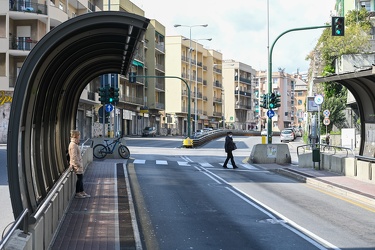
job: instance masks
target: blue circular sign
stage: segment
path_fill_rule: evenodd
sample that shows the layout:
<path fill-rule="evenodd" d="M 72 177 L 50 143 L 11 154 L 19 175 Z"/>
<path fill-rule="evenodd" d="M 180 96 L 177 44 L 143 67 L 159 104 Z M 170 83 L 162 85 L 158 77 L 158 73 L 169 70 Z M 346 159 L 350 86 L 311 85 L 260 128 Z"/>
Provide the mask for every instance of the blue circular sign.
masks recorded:
<path fill-rule="evenodd" d="M 276 113 L 272 110 L 268 110 L 267 112 L 267 116 L 270 118 L 272 118 L 275 114 Z"/>
<path fill-rule="evenodd" d="M 106 112 L 110 112 L 114 109 L 113 105 L 109 104 L 106 104 L 105 107 Z"/>

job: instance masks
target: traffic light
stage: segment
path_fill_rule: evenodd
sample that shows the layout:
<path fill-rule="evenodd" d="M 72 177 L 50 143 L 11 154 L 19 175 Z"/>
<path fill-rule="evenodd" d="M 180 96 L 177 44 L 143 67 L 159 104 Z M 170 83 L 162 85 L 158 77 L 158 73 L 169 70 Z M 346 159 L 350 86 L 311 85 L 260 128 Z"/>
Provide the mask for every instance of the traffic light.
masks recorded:
<path fill-rule="evenodd" d="M 344 36 L 345 31 L 344 18 L 345 17 L 332 17 L 332 36 Z"/>
<path fill-rule="evenodd" d="M 129 82 L 132 83 L 136 83 L 136 72 L 130 72 L 129 75 Z"/>
<path fill-rule="evenodd" d="M 261 96 L 261 100 L 260 107 L 265 108 L 267 108 L 268 104 L 267 106 L 267 102 L 268 94 L 265 94 Z"/>
<path fill-rule="evenodd" d="M 115 86 L 114 90 L 113 99 L 114 97 L 114 102 L 116 105 L 119 101 L 119 88 L 116 88 Z"/>
<path fill-rule="evenodd" d="M 114 94 L 115 90 L 114 92 L 114 87 L 110 87 L 109 90 L 109 100 L 108 98 L 109 104 L 113 104 L 114 102 Z"/>
<path fill-rule="evenodd" d="M 269 109 L 271 109 L 275 108 L 275 105 L 276 97 L 275 93 L 271 93 L 269 97 Z"/>
<path fill-rule="evenodd" d="M 100 87 L 99 90 L 99 94 L 100 96 L 99 100 L 101 103 L 102 104 L 107 104 L 109 100 L 108 101 L 109 97 L 109 90 L 108 92 L 109 85 L 105 85 L 104 87 Z"/>
<path fill-rule="evenodd" d="M 276 98 L 275 99 L 275 108 L 277 108 L 281 106 L 280 102 L 282 101 L 280 99 L 281 95 L 277 93 L 276 95 L 275 93 Z"/>

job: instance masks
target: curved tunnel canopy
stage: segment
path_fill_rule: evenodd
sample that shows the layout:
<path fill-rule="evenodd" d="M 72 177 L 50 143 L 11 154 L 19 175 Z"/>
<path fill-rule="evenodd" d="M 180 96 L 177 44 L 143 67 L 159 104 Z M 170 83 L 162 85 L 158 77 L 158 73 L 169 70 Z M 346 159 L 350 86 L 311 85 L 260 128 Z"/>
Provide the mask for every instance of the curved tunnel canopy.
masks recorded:
<path fill-rule="evenodd" d="M 103 74 L 110 73 L 126 74 L 130 66 L 137 45 L 144 33 L 149 23 L 149 19 L 131 13 L 110 11 L 90 13 L 73 18 L 55 28 L 45 35 L 30 53 L 23 64 L 15 86 L 10 118 L 9 123 L 7 153 L 9 186 L 12 205 L 15 218 L 26 208 L 34 212 L 68 166 L 66 158 L 66 151 L 68 147 L 70 130 L 75 128 L 76 114 L 81 93 L 87 84 L 93 79 Z"/>
<path fill-rule="evenodd" d="M 321 77 L 314 79 L 314 83 L 329 82 L 336 82 L 341 84 L 347 88 L 353 95 L 357 103 L 360 118 L 361 122 L 361 140 L 359 154 L 365 156 L 374 157 L 375 147 L 375 67 L 371 67 L 373 68 L 350 73 L 340 74 L 325 77 Z"/>

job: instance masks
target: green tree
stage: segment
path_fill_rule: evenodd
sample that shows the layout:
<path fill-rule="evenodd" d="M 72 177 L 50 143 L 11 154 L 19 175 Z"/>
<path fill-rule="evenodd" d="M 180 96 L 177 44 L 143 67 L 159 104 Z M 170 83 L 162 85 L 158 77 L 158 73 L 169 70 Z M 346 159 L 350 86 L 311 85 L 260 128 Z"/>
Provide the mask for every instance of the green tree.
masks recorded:
<path fill-rule="evenodd" d="M 332 36 L 331 32 L 331 28 L 326 28 L 323 32 L 316 45 L 314 51 L 307 58 L 312 60 L 321 65 L 321 76 L 327 76 L 335 73 L 335 61 L 343 55 L 346 54 L 359 54 L 368 53 L 371 47 L 370 40 L 370 33 L 372 25 L 369 20 L 369 12 L 364 8 L 361 9 L 349 11 L 345 17 L 345 36 Z M 325 100 L 322 106 L 322 110 L 327 109 L 331 112 L 330 118 L 331 122 L 327 129 L 331 132 L 333 125 L 339 128 L 345 127 L 346 123 L 345 116 L 343 112 L 346 106 L 347 89 L 339 83 L 333 82 L 325 82 L 321 84 L 324 94 Z M 320 62 L 316 62 L 316 58 L 320 58 Z"/>

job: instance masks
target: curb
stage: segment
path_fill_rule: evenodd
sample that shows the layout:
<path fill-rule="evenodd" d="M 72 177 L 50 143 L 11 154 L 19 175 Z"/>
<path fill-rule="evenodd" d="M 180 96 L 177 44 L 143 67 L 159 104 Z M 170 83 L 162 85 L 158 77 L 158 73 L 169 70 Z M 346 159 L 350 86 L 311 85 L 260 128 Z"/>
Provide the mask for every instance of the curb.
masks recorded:
<path fill-rule="evenodd" d="M 354 200 L 361 203 L 365 205 L 372 206 L 370 207 L 375 208 L 375 198 L 374 196 L 359 192 L 359 191 L 348 188 L 325 180 L 323 180 L 318 177 L 312 176 L 305 173 L 302 173 L 298 171 L 287 168 L 280 168 L 273 170 L 277 173 L 286 176 L 315 187 L 328 192 L 332 193 L 337 194 L 346 198 Z"/>

